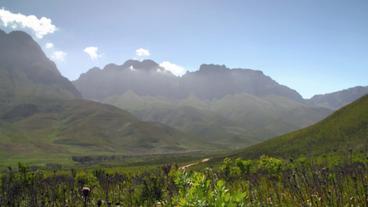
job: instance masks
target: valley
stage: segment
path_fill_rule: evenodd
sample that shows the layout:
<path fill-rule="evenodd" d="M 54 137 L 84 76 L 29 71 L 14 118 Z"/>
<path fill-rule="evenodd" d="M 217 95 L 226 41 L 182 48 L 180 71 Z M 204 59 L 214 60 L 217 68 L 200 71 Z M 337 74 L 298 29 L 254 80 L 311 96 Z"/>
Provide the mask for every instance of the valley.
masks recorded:
<path fill-rule="evenodd" d="M 83 74 L 75 82 L 70 82 L 59 73 L 56 67 L 43 53 L 40 47 L 28 34 L 21 32 L 12 32 L 8 34 L 1 32 L 0 41 L 4 43 L 0 57 L 1 61 L 2 97 L 0 116 L 1 158 L 3 166 L 20 161 L 37 165 L 58 162 L 73 165 L 72 156 L 125 156 L 177 154 L 180 158 L 180 153 L 207 154 L 220 154 L 228 151 L 239 150 L 253 144 L 259 156 L 266 152 L 256 148 L 256 144 L 274 137 L 315 124 L 333 112 L 337 108 L 329 107 L 317 101 L 339 96 L 340 92 L 318 96 L 306 101 L 294 90 L 279 84 L 259 71 L 248 69 L 230 69 L 223 65 L 205 64 L 201 65 L 198 71 L 185 73 L 182 77 L 174 76 L 152 60 L 129 60 L 121 65 L 109 64 L 104 69 L 94 68 Z M 341 107 L 364 94 L 365 88 L 362 87 L 341 92 Z M 26 56 L 31 50 L 33 55 Z M 279 145 L 272 144 L 276 149 Z M 271 140 L 264 143 L 275 142 Z"/>
<path fill-rule="evenodd" d="M 184 1 L 72 1 L 0 0 L 0 207 L 267 207 L 368 207 L 368 93 L 366 49 L 368 45 L 367 15 L 368 3 L 361 1 L 305 1 Z"/>

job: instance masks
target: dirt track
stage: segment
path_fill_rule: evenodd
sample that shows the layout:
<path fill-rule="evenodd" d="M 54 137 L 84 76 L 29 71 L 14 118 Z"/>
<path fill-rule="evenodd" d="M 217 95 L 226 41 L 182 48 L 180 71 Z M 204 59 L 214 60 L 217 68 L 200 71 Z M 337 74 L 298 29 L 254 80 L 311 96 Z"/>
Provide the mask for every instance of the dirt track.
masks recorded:
<path fill-rule="evenodd" d="M 206 159 L 202 159 L 201 161 L 188 164 L 184 166 L 182 166 L 178 169 L 184 170 L 192 166 L 197 165 L 201 163 L 204 163 L 209 161 L 211 159 L 209 158 L 204 158 Z"/>

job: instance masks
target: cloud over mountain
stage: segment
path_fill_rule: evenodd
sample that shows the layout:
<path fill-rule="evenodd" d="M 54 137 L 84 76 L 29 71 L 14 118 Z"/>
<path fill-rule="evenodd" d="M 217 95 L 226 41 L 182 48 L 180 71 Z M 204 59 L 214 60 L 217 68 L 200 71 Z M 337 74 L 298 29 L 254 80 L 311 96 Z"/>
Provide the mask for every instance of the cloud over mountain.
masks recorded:
<path fill-rule="evenodd" d="M 44 17 L 39 18 L 33 15 L 26 15 L 19 13 L 14 13 L 3 8 L 1 8 L 0 11 L 0 20 L 2 24 L 2 26 L 6 28 L 17 29 L 28 29 L 32 31 L 35 35 L 37 38 L 41 39 L 46 35 L 54 33 L 57 29 L 57 27 L 53 24 L 51 19 Z"/>
<path fill-rule="evenodd" d="M 150 56 L 151 54 L 149 50 L 144 48 L 140 48 L 136 50 L 136 56 L 140 58 L 145 58 Z"/>
<path fill-rule="evenodd" d="M 183 67 L 175 64 L 168 61 L 163 61 L 165 62 L 160 63 L 160 66 L 166 70 L 169 71 L 176 76 L 183 76 L 186 72 L 188 70 Z"/>

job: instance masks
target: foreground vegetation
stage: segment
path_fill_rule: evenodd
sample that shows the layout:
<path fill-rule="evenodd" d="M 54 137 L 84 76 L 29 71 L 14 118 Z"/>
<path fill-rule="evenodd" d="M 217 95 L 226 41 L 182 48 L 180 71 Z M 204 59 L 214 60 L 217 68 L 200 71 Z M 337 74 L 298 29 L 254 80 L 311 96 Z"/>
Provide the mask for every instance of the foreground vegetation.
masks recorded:
<path fill-rule="evenodd" d="M 142 206 L 260 206 L 368 206 L 368 165 L 367 158 L 362 155 L 351 155 L 345 157 L 333 156 L 327 156 L 311 159 L 301 158 L 294 160 L 283 160 L 267 156 L 263 156 L 256 160 L 231 159 L 227 158 L 219 165 L 207 166 L 195 166 L 196 169 L 185 169 L 174 164 L 153 168 L 136 168 L 132 170 L 119 168 L 73 169 L 69 170 L 61 169 L 34 169 L 21 164 L 15 169 L 9 168 L 2 173 L 0 191 L 0 206 Z"/>

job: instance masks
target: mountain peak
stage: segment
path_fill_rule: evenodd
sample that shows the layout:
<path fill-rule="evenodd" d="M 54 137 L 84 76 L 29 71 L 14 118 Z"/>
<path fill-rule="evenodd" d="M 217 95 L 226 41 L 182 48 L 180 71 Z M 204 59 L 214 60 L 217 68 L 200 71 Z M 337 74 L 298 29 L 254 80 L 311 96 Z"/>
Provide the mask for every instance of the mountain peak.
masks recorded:
<path fill-rule="evenodd" d="M 231 70 L 224 65 L 212 64 L 202 64 L 199 69 L 198 72 L 205 73 L 219 73 Z"/>
<path fill-rule="evenodd" d="M 6 35 L 6 32 L 0 29 L 0 35 Z"/>
<path fill-rule="evenodd" d="M 119 67 L 119 66 L 113 63 L 109 63 L 111 64 L 107 64 L 104 68 L 104 70 L 112 70 L 120 68 Z M 95 66 L 94 68 L 96 68 Z"/>
<path fill-rule="evenodd" d="M 73 98 L 80 97 L 80 94 L 72 84 L 72 83 L 61 75 L 56 66 L 55 63 L 48 59 L 36 41 L 27 33 L 20 31 L 14 31 L 6 34 L 2 31 L 0 34 L 0 79 L 4 82 L 2 87 L 10 87 L 7 93 L 11 93 L 14 96 L 58 96 L 64 98 Z"/>
<path fill-rule="evenodd" d="M 148 59 L 142 60 L 143 61 L 137 60 L 129 59 L 131 60 L 127 60 L 122 66 L 124 68 L 131 68 L 131 67 L 135 69 L 136 70 L 140 70 L 147 71 L 156 70 L 160 68 L 159 64 L 152 60 Z"/>
<path fill-rule="evenodd" d="M 11 31 L 8 33 L 5 31 L 0 29 L 0 35 L 3 36 L 7 35 L 10 36 L 17 37 L 23 39 L 33 40 L 33 38 L 28 33 L 21 31 L 17 30 L 13 31 Z"/>
<path fill-rule="evenodd" d="M 21 31 L 12 31 L 7 34 L 10 36 L 12 36 L 16 38 L 24 39 L 29 40 L 33 40 L 33 38 L 28 33 Z"/>
<path fill-rule="evenodd" d="M 225 66 L 227 65 L 211 64 L 202 64 L 197 72 L 201 73 L 202 74 L 219 74 L 236 72 L 237 73 L 243 73 L 251 74 L 257 76 L 265 76 L 263 72 L 259 70 L 256 70 L 244 68 L 229 68 Z"/>

